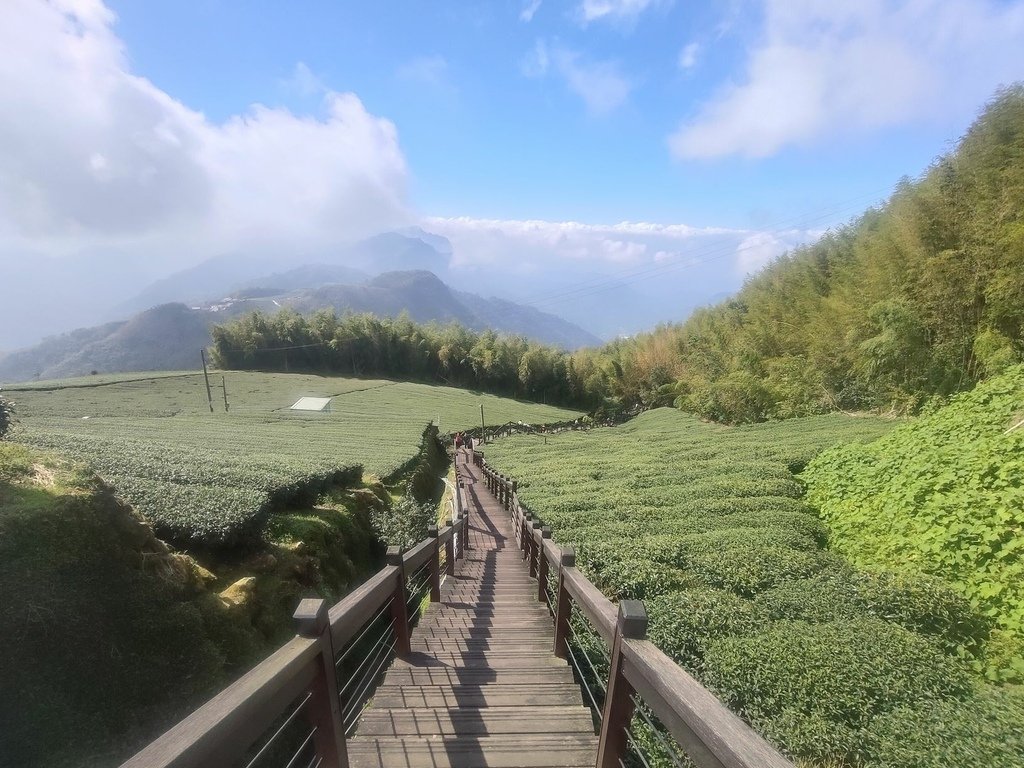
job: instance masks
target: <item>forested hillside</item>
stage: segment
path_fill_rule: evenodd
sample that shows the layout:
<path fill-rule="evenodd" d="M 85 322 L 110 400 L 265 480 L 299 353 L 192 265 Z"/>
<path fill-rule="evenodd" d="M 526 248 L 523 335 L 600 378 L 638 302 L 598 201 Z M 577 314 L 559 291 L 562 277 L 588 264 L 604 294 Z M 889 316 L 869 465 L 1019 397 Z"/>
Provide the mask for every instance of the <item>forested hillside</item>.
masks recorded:
<path fill-rule="evenodd" d="M 998 93 L 953 151 L 937 160 L 918 181 L 903 180 L 886 204 L 806 247 L 782 257 L 751 278 L 735 298 L 697 312 L 681 325 L 661 328 L 647 336 L 616 344 L 601 353 L 612 360 L 612 387 L 621 398 L 676 404 L 709 418 L 726 421 L 753 421 L 845 409 L 878 408 L 912 412 L 931 396 L 958 392 L 1022 359 L 1024 314 L 1024 86 L 1019 84 Z"/>
<path fill-rule="evenodd" d="M 1000 91 L 952 152 L 938 159 L 917 181 L 903 180 L 885 204 L 812 244 L 782 257 L 751 278 L 734 298 L 696 312 L 683 323 L 572 354 L 517 338 L 468 331 L 454 326 L 418 326 L 408 321 L 317 314 L 311 319 L 288 314 L 246 317 L 213 332 L 221 365 L 250 368 L 301 368 L 362 375 L 404 374 L 590 408 L 670 405 L 724 422 L 746 422 L 813 414 L 839 409 L 873 409 L 914 412 L 930 398 L 964 391 L 1024 358 L 1024 85 Z"/>

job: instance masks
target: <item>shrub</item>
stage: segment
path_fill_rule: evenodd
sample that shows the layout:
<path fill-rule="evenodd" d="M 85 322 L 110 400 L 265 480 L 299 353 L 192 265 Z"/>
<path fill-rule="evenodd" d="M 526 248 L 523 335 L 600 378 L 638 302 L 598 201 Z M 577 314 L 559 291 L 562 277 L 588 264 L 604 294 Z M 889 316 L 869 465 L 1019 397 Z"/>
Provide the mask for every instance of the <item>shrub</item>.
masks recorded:
<path fill-rule="evenodd" d="M 371 510 L 371 524 L 379 539 L 389 546 L 398 546 L 404 549 L 418 543 L 426 537 L 428 527 L 437 521 L 437 507 L 429 502 L 420 504 L 410 497 L 406 496 L 392 506 Z"/>
<path fill-rule="evenodd" d="M 856 602 L 870 615 L 895 623 L 918 633 L 935 637 L 948 651 L 955 652 L 965 650 L 976 653 L 991 631 L 991 621 L 979 613 L 967 600 L 938 578 L 914 574 L 907 575 L 889 571 L 859 573 L 852 579 L 856 587 Z"/>
<path fill-rule="evenodd" d="M 824 568 L 829 561 L 827 554 L 816 551 L 802 551 L 790 548 L 772 546 L 763 541 L 730 541 L 709 537 L 695 537 L 687 551 L 687 568 L 708 587 L 730 590 L 741 596 L 750 597 L 766 590 L 780 582 L 807 576 Z"/>
<path fill-rule="evenodd" d="M 755 602 L 758 613 L 765 621 L 796 620 L 817 623 L 856 618 L 864 613 L 857 602 L 856 589 L 853 585 L 849 569 L 826 569 L 805 579 L 799 579 L 783 582 L 757 596 Z"/>
<path fill-rule="evenodd" d="M 953 766 L 983 766 L 987 768 L 1018 768 L 1024 764 L 1024 696 L 1018 691 L 988 687 L 978 692 L 977 697 L 964 702 L 956 701 L 930 702 L 920 706 L 902 706 L 877 718 L 867 730 L 867 748 L 871 758 L 867 764 L 872 768 L 949 768 Z"/>
<path fill-rule="evenodd" d="M 649 638 L 679 663 L 693 671 L 700 670 L 706 645 L 712 640 L 733 635 L 749 633 L 760 626 L 752 603 L 728 591 L 703 588 L 696 588 L 659 595 L 649 600 L 646 605 L 650 619 Z"/>
<path fill-rule="evenodd" d="M 696 580 L 681 570 L 672 566 L 634 556 L 625 558 L 609 564 L 596 577 L 595 584 L 607 594 L 617 601 L 624 599 L 633 599 L 644 600 L 670 592 L 677 592 L 682 589 L 697 586 Z"/>
<path fill-rule="evenodd" d="M 768 737 L 800 757 L 823 760 L 840 756 L 852 761 L 862 758 L 866 749 L 863 737 L 856 735 L 876 717 L 901 705 L 911 705 L 944 697 L 963 698 L 971 691 L 966 665 L 943 654 L 933 643 L 903 628 L 870 617 L 815 624 L 804 622 L 778 622 L 763 632 L 709 642 L 704 657 L 704 679 L 732 705 L 742 711 Z"/>

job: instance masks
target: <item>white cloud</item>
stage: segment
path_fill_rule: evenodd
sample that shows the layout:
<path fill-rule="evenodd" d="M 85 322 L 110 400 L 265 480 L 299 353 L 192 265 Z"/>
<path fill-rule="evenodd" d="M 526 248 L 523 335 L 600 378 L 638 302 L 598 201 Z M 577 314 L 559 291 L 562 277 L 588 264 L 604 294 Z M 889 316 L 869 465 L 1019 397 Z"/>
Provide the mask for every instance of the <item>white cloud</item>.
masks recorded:
<path fill-rule="evenodd" d="M 423 229 L 448 237 L 453 247 L 453 268 L 492 265 L 513 268 L 517 265 L 547 264 L 553 269 L 557 263 L 583 263 L 594 267 L 622 264 L 638 265 L 669 262 L 690 256 L 711 261 L 726 260 L 743 273 L 790 248 L 817 238 L 822 233 L 795 229 L 778 232 L 758 232 L 749 230 L 640 222 L 622 222 L 615 224 L 592 224 L 570 221 L 479 219 L 467 217 L 432 217 L 421 221 Z"/>
<path fill-rule="evenodd" d="M 657 0 L 582 0 L 578 10 L 580 16 L 584 23 L 602 19 L 619 20 L 633 20 L 650 7 L 657 4 Z"/>
<path fill-rule="evenodd" d="M 626 103 L 634 86 L 632 81 L 622 73 L 616 61 L 595 61 L 587 58 L 578 52 L 556 44 L 549 46 L 544 40 L 538 39 L 533 49 L 521 60 L 520 69 L 526 77 L 542 77 L 552 70 L 563 80 L 568 89 L 582 99 L 589 112 L 595 115 L 606 115 Z"/>
<path fill-rule="evenodd" d="M 677 61 L 678 67 L 683 70 L 690 70 L 697 64 L 700 47 L 699 43 L 691 42 L 682 48 L 679 54 Z"/>
<path fill-rule="evenodd" d="M 539 39 L 535 41 L 534 48 L 525 55 L 520 63 L 520 70 L 524 76 L 534 78 L 543 77 L 548 72 L 550 61 L 547 45 L 543 39 Z"/>
<path fill-rule="evenodd" d="M 542 0 L 526 0 L 519 17 L 520 21 L 527 23 L 531 21 L 542 3 Z"/>
<path fill-rule="evenodd" d="M 329 90 L 321 79 L 303 62 L 299 61 L 295 66 L 291 76 L 280 81 L 284 87 L 304 97 L 308 97 L 323 94 Z"/>
<path fill-rule="evenodd" d="M 743 80 L 726 86 L 668 139 L 672 153 L 679 158 L 712 158 L 735 154 L 751 157 L 769 157 L 788 145 L 805 144 L 836 133 L 860 132 L 973 110 L 1000 84 L 1024 77 L 1024 2 L 997 3 L 986 0 L 838 0 L 824 4 L 815 0 L 765 0 L 765 25 L 761 41 L 750 51 Z"/>
<path fill-rule="evenodd" d="M 753 274 L 792 247 L 791 243 L 787 243 L 776 234 L 768 232 L 758 232 L 745 237 L 736 248 L 736 268 L 738 273 L 742 275 Z"/>
<path fill-rule="evenodd" d="M 0 34 L 0 104 L 4 117 L 0 124 L 0 261 L 16 252 L 66 255 L 98 248 L 123 251 L 125 260 L 164 258 L 170 267 L 193 263 L 215 253 L 273 239 L 303 245 L 346 242 L 408 220 L 404 196 L 407 171 L 393 124 L 368 113 L 356 95 L 326 91 L 320 116 L 304 116 L 262 105 L 217 124 L 131 72 L 123 44 L 114 33 L 114 14 L 99 0 L 6 0 Z M 320 81 L 300 62 L 290 79 L 297 87 L 313 89 Z"/>
<path fill-rule="evenodd" d="M 448 71 L 448 64 L 445 58 L 439 54 L 420 56 L 407 62 L 398 68 L 397 72 L 398 78 L 418 84 L 438 88 L 448 87 L 447 75 Z"/>

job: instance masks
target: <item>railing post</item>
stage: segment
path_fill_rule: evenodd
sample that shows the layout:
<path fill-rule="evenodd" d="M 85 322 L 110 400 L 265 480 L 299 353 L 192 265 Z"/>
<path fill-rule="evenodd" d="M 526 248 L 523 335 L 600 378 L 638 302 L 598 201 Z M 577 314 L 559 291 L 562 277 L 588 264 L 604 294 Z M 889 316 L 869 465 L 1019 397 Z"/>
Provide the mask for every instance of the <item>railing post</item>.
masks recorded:
<path fill-rule="evenodd" d="M 454 518 L 450 517 L 448 521 L 448 526 L 451 530 L 451 535 L 446 542 L 446 563 L 445 574 L 451 576 L 455 574 L 455 539 L 456 535 Z"/>
<path fill-rule="evenodd" d="M 468 508 L 463 510 L 464 523 L 461 534 L 463 538 L 462 545 L 462 556 L 464 559 L 469 548 L 469 539 L 470 517 Z"/>
<path fill-rule="evenodd" d="M 645 639 L 647 630 L 648 618 L 643 603 L 636 600 L 624 600 L 619 603 L 619 610 L 611 652 L 609 675 L 599 738 L 597 768 L 615 768 L 625 756 L 628 743 L 627 732 L 634 711 L 633 688 L 622 673 L 622 660 L 621 647 L 623 639 Z"/>
<path fill-rule="evenodd" d="M 348 760 L 335 666 L 335 658 L 326 603 L 321 599 L 302 599 L 293 615 L 298 636 L 317 640 L 321 651 L 317 661 L 317 671 L 312 685 L 311 696 L 306 712 L 307 717 L 314 728 L 314 743 L 317 755 L 325 766 L 333 768 L 348 768 Z"/>
<path fill-rule="evenodd" d="M 538 559 L 537 577 L 538 585 L 538 601 L 547 603 L 547 585 L 549 568 L 547 558 L 544 553 L 543 540 L 551 538 L 551 528 L 544 525 L 541 529 L 541 534 L 542 540 L 539 548 Z"/>
<path fill-rule="evenodd" d="M 526 560 L 529 552 L 528 531 L 530 527 L 530 522 L 532 518 L 532 513 L 526 512 L 521 516 L 520 529 L 520 547 L 522 551 L 522 559 Z"/>
<path fill-rule="evenodd" d="M 394 624 L 395 639 L 396 643 L 395 650 L 398 656 L 406 656 L 411 653 L 410 634 L 406 602 L 408 598 L 406 584 L 406 576 L 400 547 L 392 546 L 387 548 L 386 555 L 386 564 L 398 567 L 398 577 L 395 590 L 392 597 L 391 611 Z"/>
<path fill-rule="evenodd" d="M 509 507 L 510 509 L 514 506 L 518 487 L 518 483 L 515 479 L 510 479 L 509 502 Z"/>
<path fill-rule="evenodd" d="M 537 576 L 537 563 L 540 553 L 540 548 L 537 541 L 536 532 L 540 531 L 541 527 L 541 522 L 535 518 L 532 523 L 532 527 L 529 533 L 530 553 L 529 574 L 532 578 Z"/>
<path fill-rule="evenodd" d="M 575 550 L 571 547 L 562 548 L 559 564 L 558 584 L 555 619 L 555 632 L 553 652 L 555 656 L 563 659 L 567 657 L 567 643 L 572 605 L 570 596 L 566 587 L 564 572 L 566 567 L 575 567 Z"/>
<path fill-rule="evenodd" d="M 439 558 L 440 550 L 438 538 L 439 533 L 437 525 L 432 525 L 428 527 L 428 538 L 432 539 L 433 545 L 428 564 L 428 570 L 430 586 L 430 602 L 440 602 L 440 560 Z"/>

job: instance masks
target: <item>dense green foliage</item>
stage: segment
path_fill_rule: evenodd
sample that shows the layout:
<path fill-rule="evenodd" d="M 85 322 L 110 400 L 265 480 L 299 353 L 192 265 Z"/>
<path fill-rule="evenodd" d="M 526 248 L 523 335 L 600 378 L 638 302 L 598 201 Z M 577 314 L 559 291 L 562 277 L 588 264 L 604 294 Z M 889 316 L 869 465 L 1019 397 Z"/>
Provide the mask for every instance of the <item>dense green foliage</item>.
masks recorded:
<path fill-rule="evenodd" d="M 174 576 L 175 557 L 145 550 L 145 528 L 83 469 L 12 443 L 0 444 L 0 595 L 0 637 L 5 638 L 0 659 L 2 743 L 0 764 L 13 767 L 114 765 L 200 702 L 214 688 L 245 667 L 262 648 L 255 630 L 228 618 L 213 593 L 195 591 Z"/>
<path fill-rule="evenodd" d="M 734 298 L 694 313 L 685 323 L 611 345 L 600 353 L 610 392 L 625 402 L 672 403 L 716 421 L 745 422 L 805 415 L 840 409 L 892 408 L 912 412 L 930 397 L 969 389 L 977 382 L 1024 358 L 1024 88 L 1020 84 L 997 94 L 954 151 L 936 160 L 919 181 L 902 181 L 887 202 L 813 244 L 787 254 L 753 276 Z"/>
<path fill-rule="evenodd" d="M 270 316 L 257 312 L 213 328 L 213 359 L 220 367 L 255 370 L 305 370 L 357 376 L 383 376 L 434 382 L 552 403 L 599 405 L 604 388 L 601 376 L 588 388 L 589 369 L 577 370 L 572 355 L 557 348 L 530 341 L 524 337 L 473 331 L 459 325 L 416 324 L 405 315 L 395 318 L 380 318 L 367 314 L 339 316 L 334 310 L 320 310 L 306 318 L 289 309 Z"/>
<path fill-rule="evenodd" d="M 478 425 L 480 404 L 491 423 L 557 421 L 577 415 L 564 410 L 439 387 L 383 381 L 277 374 L 227 373 L 230 411 L 209 412 L 202 374 L 140 378 L 137 374 L 96 384 L 86 380 L 67 386 L 31 385 L 18 392 L 22 419 L 14 437 L 34 446 L 60 452 L 88 462 L 166 536 L 180 542 L 207 545 L 233 545 L 251 540 L 274 509 L 309 505 L 328 487 L 358 478 L 361 469 L 384 478 L 398 472 L 419 454 L 424 425 L 439 418 L 447 430 Z M 287 410 L 302 395 L 334 396 L 330 413 L 304 413 Z"/>
<path fill-rule="evenodd" d="M 516 436 L 487 447 L 488 462 L 519 480 L 521 500 L 550 526 L 557 542 L 576 546 L 578 564 L 609 596 L 644 598 L 651 618 L 650 638 L 791 754 L 814 763 L 885 766 L 898 753 L 903 766 L 945 767 L 950 764 L 933 758 L 928 745 L 934 735 L 915 734 L 906 744 L 894 742 L 893 723 L 907 721 L 915 711 L 937 727 L 931 713 L 938 706 L 954 720 L 949 727 L 962 740 L 950 754 L 971 754 L 981 766 L 996 735 L 1011 743 L 1016 722 L 1004 715 L 1008 707 L 1024 720 L 1024 707 L 1008 699 L 994 716 L 989 713 L 990 690 L 972 670 L 988 649 L 989 622 L 962 596 L 937 579 L 882 570 L 858 571 L 826 547 L 829 532 L 802 500 L 802 485 L 795 476 L 820 450 L 843 440 L 871 440 L 892 430 L 894 421 L 831 415 L 741 427 L 725 427 L 702 422 L 669 409 L 656 409 L 617 428 L 547 437 Z M 1019 744 L 1010 748 L 1018 762 L 1024 761 Z M 972 732 L 971 724 L 983 722 L 986 728 Z"/>
<path fill-rule="evenodd" d="M 833 532 L 833 547 L 859 565 L 896 567 L 909 573 L 927 573 L 946 581 L 1007 633 L 998 652 L 988 660 L 989 675 L 1024 681 L 1024 429 L 1010 429 L 1024 418 L 1024 366 L 1018 366 L 958 397 L 936 412 L 899 427 L 871 444 L 838 446 L 816 458 L 802 475 L 809 485 L 808 501 L 819 510 Z"/>

